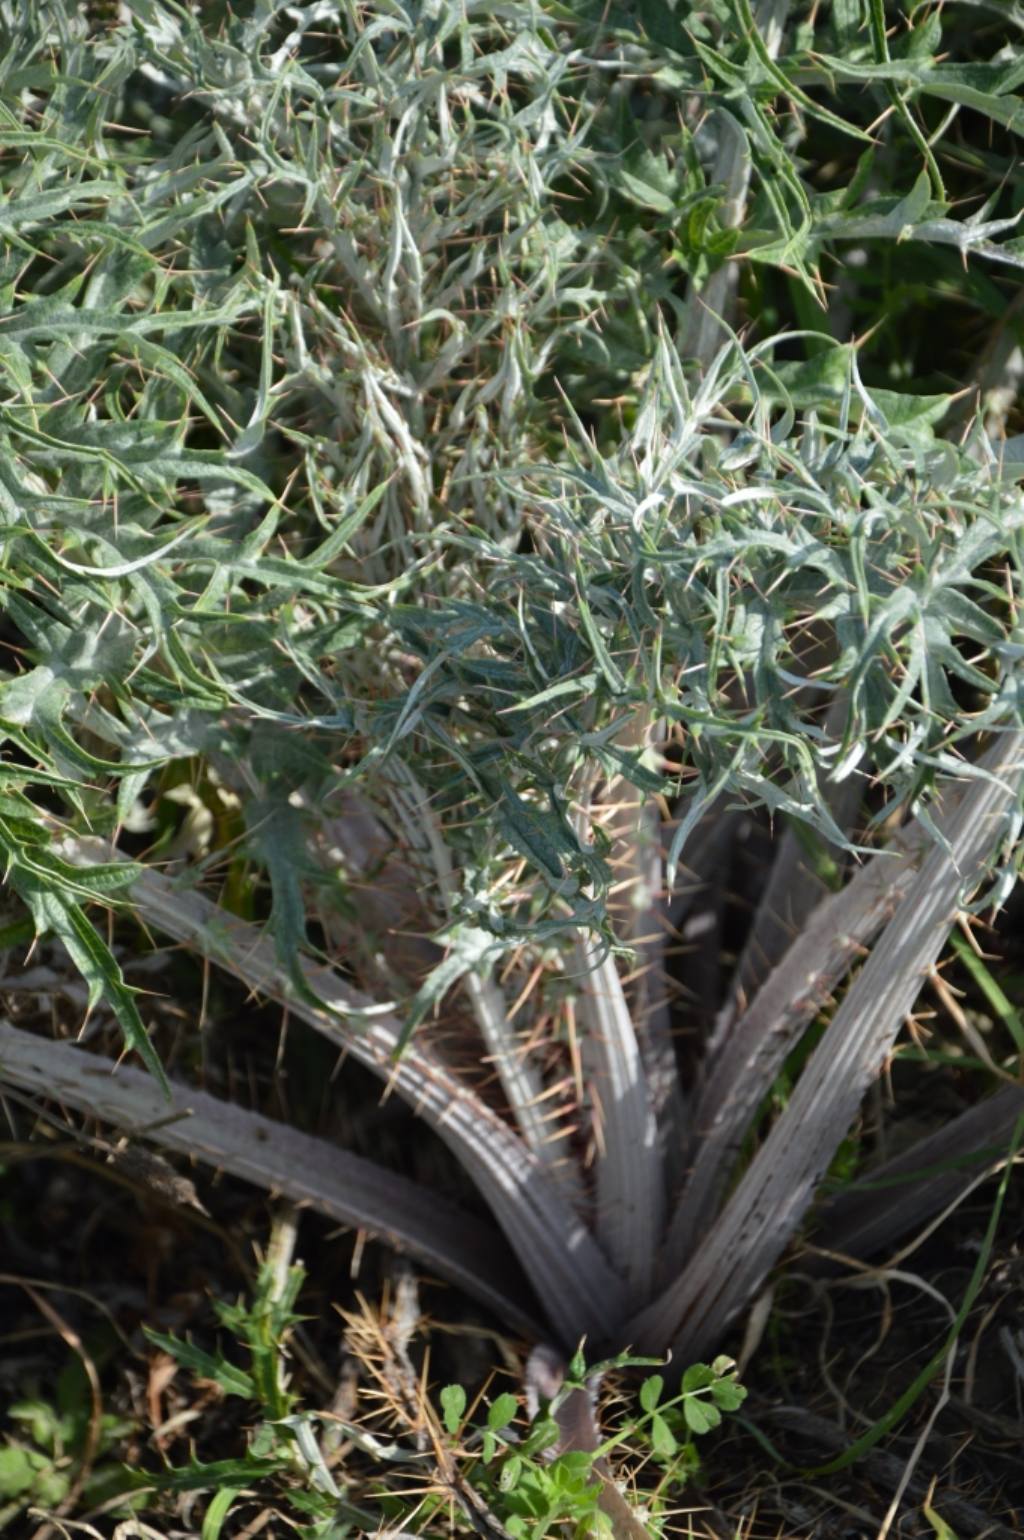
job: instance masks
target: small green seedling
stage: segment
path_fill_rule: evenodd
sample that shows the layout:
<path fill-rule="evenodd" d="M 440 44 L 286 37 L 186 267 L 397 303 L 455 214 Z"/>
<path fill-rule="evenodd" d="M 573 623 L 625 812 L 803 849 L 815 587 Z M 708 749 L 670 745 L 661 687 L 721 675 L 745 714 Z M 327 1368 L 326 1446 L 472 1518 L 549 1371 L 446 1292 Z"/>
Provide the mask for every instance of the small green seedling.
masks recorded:
<path fill-rule="evenodd" d="M 560 1435 L 557 1412 L 571 1394 L 591 1387 L 610 1371 L 651 1367 L 662 1362 L 623 1354 L 589 1368 L 580 1351 L 573 1357 L 559 1391 L 525 1428 L 516 1425 L 517 1399 L 507 1392 L 494 1399 L 481 1425 L 466 1426 L 466 1393 L 460 1385 L 447 1385 L 440 1393 L 443 1425 L 464 1458 L 462 1476 L 484 1501 L 490 1514 L 514 1537 L 541 1537 L 568 1523 L 577 1535 L 611 1533 L 611 1523 L 601 1504 L 609 1483 L 606 1461 L 613 1456 L 626 1467 L 654 1464 L 659 1478 L 644 1495 L 645 1522 L 658 1524 L 668 1492 L 676 1494 L 699 1467 L 694 1440 L 720 1426 L 723 1414 L 737 1410 L 747 1393 L 735 1378 L 735 1364 L 724 1356 L 709 1364 L 694 1364 L 684 1374 L 678 1391 L 667 1395 L 664 1376 L 656 1373 L 643 1380 L 637 1397 L 638 1409 L 624 1416 L 610 1436 L 592 1449 L 557 1451 Z"/>

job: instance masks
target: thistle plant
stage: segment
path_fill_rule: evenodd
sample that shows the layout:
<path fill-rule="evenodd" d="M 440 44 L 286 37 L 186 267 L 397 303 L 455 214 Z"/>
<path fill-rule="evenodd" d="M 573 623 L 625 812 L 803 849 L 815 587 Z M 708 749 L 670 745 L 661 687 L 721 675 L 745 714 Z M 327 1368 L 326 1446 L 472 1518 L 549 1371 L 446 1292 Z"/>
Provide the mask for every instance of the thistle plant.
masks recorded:
<path fill-rule="evenodd" d="M 1010 271 L 1023 264 L 993 156 L 990 205 L 953 217 L 954 125 L 963 107 L 1008 139 L 1020 129 L 1020 16 L 998 7 L 989 63 L 943 62 L 960 22 L 935 10 L 889 39 L 890 6 L 834 4 L 826 21 L 782 5 L 716 0 L 697 11 L 529 3 L 192 6 L 134 0 L 109 19 L 55 3 L 4 7 L 0 516 L 5 526 L 2 846 L 9 885 L 36 933 L 60 940 L 145 1070 L 2 1026 L 0 1074 L 392 1238 L 539 1339 L 693 1358 L 710 1358 L 805 1220 L 818 1185 L 957 920 L 1005 899 L 1015 879 L 1022 767 L 1019 445 L 993 439 L 982 417 L 949 435 L 950 393 L 909 394 L 865 380 L 860 347 L 818 323 L 759 340 L 739 335 L 734 273 L 791 287 L 801 314 L 819 305 L 844 250 Z M 122 962 L 133 917 L 230 973 L 378 1073 L 448 1144 L 493 1211 L 495 1232 L 404 1177 L 169 1080 Z M 723 901 L 716 870 L 738 815 L 763 813 L 777 833 L 774 864 L 695 1068 L 672 1040 L 688 1004 L 667 1000 L 666 939 Z M 788 1055 L 813 1024 L 824 1029 L 785 1108 L 749 1152 L 758 1114 Z M 803 177 L 796 148 L 813 130 L 838 145 L 825 188 Z M 1020 1109 L 1011 1095 L 992 1113 L 986 1149 Z M 918 1211 L 944 1200 L 922 1180 Z"/>

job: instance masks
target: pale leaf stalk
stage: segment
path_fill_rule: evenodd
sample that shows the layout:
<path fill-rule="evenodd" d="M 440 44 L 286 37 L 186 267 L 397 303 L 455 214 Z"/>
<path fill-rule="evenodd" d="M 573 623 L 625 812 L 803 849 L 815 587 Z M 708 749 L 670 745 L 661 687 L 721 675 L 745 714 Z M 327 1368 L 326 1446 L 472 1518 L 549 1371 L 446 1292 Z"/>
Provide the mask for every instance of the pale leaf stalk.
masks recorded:
<path fill-rule="evenodd" d="M 584 1027 L 582 1050 L 588 1080 L 597 1102 L 595 1117 L 598 1121 L 594 1164 L 597 1202 L 594 1230 L 617 1271 L 628 1280 L 630 1297 L 635 1306 L 649 1298 L 664 1219 L 664 1173 L 658 1147 L 654 1108 L 626 996 L 613 958 L 590 941 L 579 948 L 580 975 L 577 1013 Z"/>
<path fill-rule="evenodd" d="M 990 1173 L 993 1165 L 1003 1159 L 1017 1120 L 1024 1111 L 1024 1085 L 1005 1086 L 881 1165 L 816 1210 L 811 1240 L 822 1252 L 800 1260 L 801 1269 L 814 1273 L 836 1271 L 841 1265 L 824 1253 L 840 1257 L 868 1258 L 877 1255 L 957 1202 Z"/>
<path fill-rule="evenodd" d="M 533 1335 L 538 1330 L 513 1283 L 517 1267 L 499 1232 L 424 1187 L 377 1164 L 249 1110 L 172 1081 L 168 1098 L 150 1074 L 106 1059 L 69 1044 L 39 1037 L 0 1021 L 0 1080 L 56 1101 L 121 1128 L 133 1136 L 215 1167 L 355 1228 L 364 1229 L 409 1255 Z"/>
<path fill-rule="evenodd" d="M 328 969 L 303 961 L 298 964 L 306 987 L 321 1006 L 299 993 L 277 958 L 273 944 L 257 927 L 227 913 L 198 893 L 181 891 L 157 874 L 146 870 L 132 884 L 129 892 L 141 918 L 233 973 L 256 994 L 277 1001 L 367 1066 L 415 1108 L 453 1151 L 482 1192 L 530 1278 L 561 1341 L 574 1346 L 583 1332 L 603 1340 L 621 1320 L 625 1288 L 551 1177 L 517 1135 L 428 1049 L 414 1041 L 398 1056 L 403 1036 L 401 1024 L 392 1013 L 348 986 Z M 116 852 L 102 840 L 67 838 L 59 844 L 64 859 L 83 865 L 116 859 Z"/>
<path fill-rule="evenodd" d="M 694 1115 L 696 1147 L 693 1169 L 671 1223 L 664 1250 L 667 1277 L 682 1268 L 698 1238 L 710 1223 L 755 1114 L 796 1042 L 845 974 L 853 967 L 911 886 L 921 852 L 929 846 L 929 835 L 914 825 L 859 870 L 843 889 L 822 901 L 782 961 L 773 971 L 731 1031 L 728 1052 L 715 1054 Z"/>
<path fill-rule="evenodd" d="M 612 909 L 618 941 L 635 948 L 637 961 L 627 992 L 630 1017 L 654 1113 L 660 1154 L 671 1181 L 678 1176 L 676 1157 L 687 1121 L 672 1034 L 665 951 L 668 932 L 664 882 L 664 861 L 658 808 L 645 794 L 622 777 L 613 781 L 604 797 L 610 808 L 605 827 L 612 840 L 611 862 L 617 886 L 625 898 Z M 650 709 L 637 710 L 617 740 L 619 748 L 644 751 L 652 748 L 665 727 L 652 721 Z"/>
<path fill-rule="evenodd" d="M 578 1211 L 585 1198 L 568 1135 L 556 1127 L 546 1109 L 544 1082 L 509 1020 L 508 1000 L 494 976 L 493 965 L 485 961 L 476 967 L 468 967 L 462 978 L 489 1060 L 497 1073 L 520 1134 L 540 1163 L 551 1170 Z M 451 856 L 425 792 L 409 768 L 396 759 L 389 788 L 394 806 L 409 837 L 422 847 L 424 856 L 432 865 L 448 918 L 454 919 L 457 882 Z"/>
<path fill-rule="evenodd" d="M 1024 733 L 1014 731 L 1001 735 L 979 765 L 986 778 L 973 780 L 964 792 L 946 829 L 949 851 L 935 843 L 809 1061 L 787 1105 L 710 1233 L 702 1237 L 682 1274 L 651 1305 L 628 1322 L 626 1336 L 640 1346 L 671 1343 L 677 1363 L 691 1362 L 712 1347 L 757 1289 L 804 1218 L 816 1186 L 855 1115 L 864 1092 L 882 1066 L 953 925 L 958 907 L 979 883 L 1015 816 L 1024 766 Z"/>

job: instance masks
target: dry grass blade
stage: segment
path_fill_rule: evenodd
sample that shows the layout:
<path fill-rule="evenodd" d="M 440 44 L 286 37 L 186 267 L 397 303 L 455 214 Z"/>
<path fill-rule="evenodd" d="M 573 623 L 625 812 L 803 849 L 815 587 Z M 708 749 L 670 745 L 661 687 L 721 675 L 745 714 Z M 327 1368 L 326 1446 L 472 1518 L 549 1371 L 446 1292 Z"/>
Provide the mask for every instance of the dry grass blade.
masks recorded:
<path fill-rule="evenodd" d="M 172 1081 L 168 1100 L 150 1075 L 63 1043 L 47 1040 L 0 1022 L 0 1081 L 50 1097 L 167 1149 L 187 1155 L 383 1238 L 471 1294 L 529 1335 L 538 1331 L 515 1281 L 519 1269 L 498 1232 L 425 1188 L 370 1161 L 256 1113 Z"/>
<path fill-rule="evenodd" d="M 142 918 L 234 974 L 254 992 L 287 1005 L 293 1015 L 307 1022 L 380 1076 L 421 1114 L 455 1153 L 481 1191 L 526 1269 L 556 1333 L 570 1347 L 585 1333 L 603 1338 L 621 1321 L 624 1287 L 552 1178 L 518 1136 L 418 1040 L 394 1057 L 403 1036 L 401 1023 L 389 1012 L 348 986 L 329 970 L 303 961 L 301 971 L 309 996 L 300 996 L 277 956 L 273 943 L 257 927 L 231 915 L 197 893 L 181 891 L 160 875 L 146 870 L 132 883 L 131 896 Z M 102 841 L 66 839 L 60 849 L 67 860 L 86 865 L 115 858 L 115 852 Z"/>
<path fill-rule="evenodd" d="M 850 1431 L 799 1406 L 754 1406 L 754 1414 L 759 1424 L 794 1435 L 806 1448 L 798 1455 L 802 1462 L 807 1460 L 806 1444 L 831 1454 L 840 1454 L 849 1447 Z M 993 1522 L 986 1513 L 969 1500 L 951 1490 L 943 1492 L 941 1502 L 943 1511 L 962 1534 L 972 1534 L 990 1540 L 1013 1540 L 1016 1532 Z M 891 1490 L 898 1485 L 905 1472 L 905 1460 L 900 1456 L 873 1449 L 865 1454 L 862 1464 L 866 1474 L 881 1490 Z M 908 1490 L 918 1499 L 927 1499 L 928 1482 L 921 1477 L 913 1477 Z"/>
<path fill-rule="evenodd" d="M 999 737 L 979 765 L 980 775 L 963 794 L 946 828 L 949 852 L 934 844 L 809 1062 L 791 1098 L 723 1212 L 683 1272 L 652 1305 L 629 1323 L 629 1335 L 641 1345 L 672 1343 L 677 1362 L 687 1363 L 713 1345 L 753 1294 L 805 1216 L 815 1189 L 872 1078 L 877 1074 L 949 932 L 958 904 L 982 879 L 1016 811 L 1024 765 L 1024 734 L 1011 732 Z"/>

